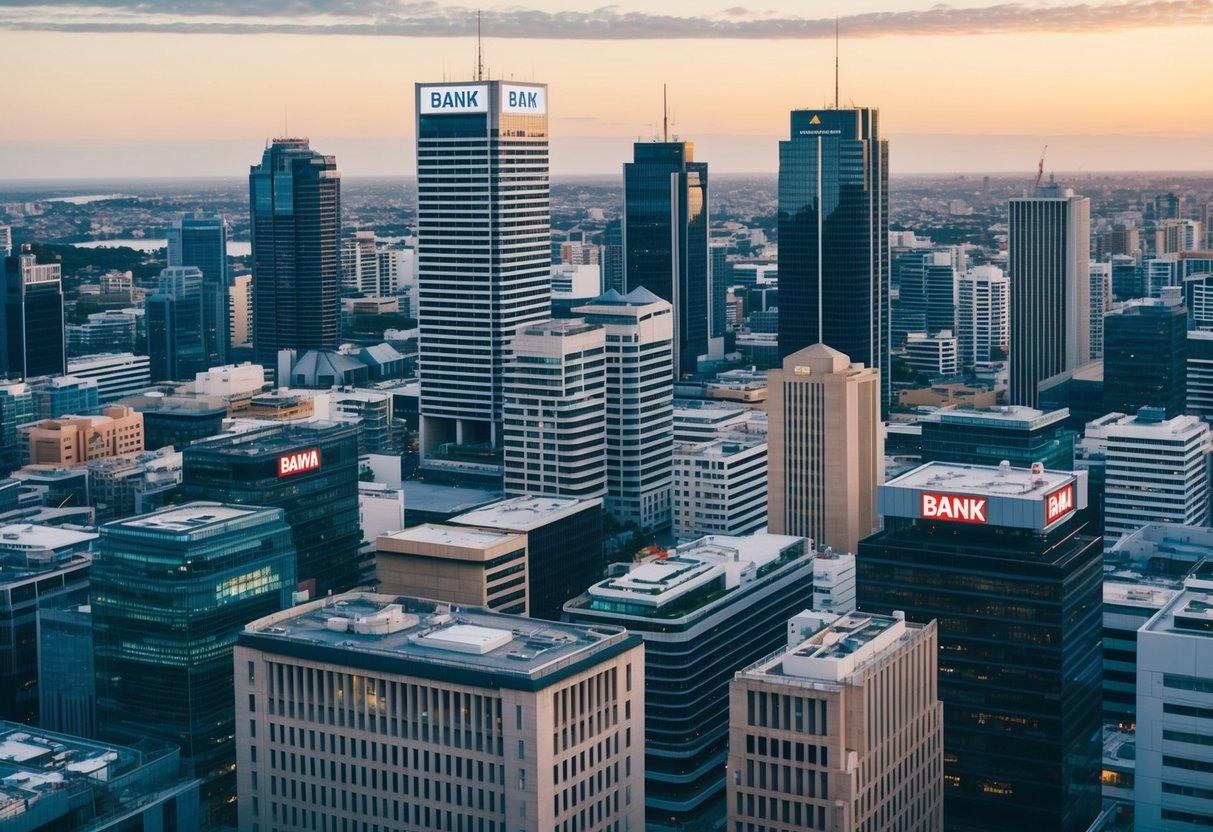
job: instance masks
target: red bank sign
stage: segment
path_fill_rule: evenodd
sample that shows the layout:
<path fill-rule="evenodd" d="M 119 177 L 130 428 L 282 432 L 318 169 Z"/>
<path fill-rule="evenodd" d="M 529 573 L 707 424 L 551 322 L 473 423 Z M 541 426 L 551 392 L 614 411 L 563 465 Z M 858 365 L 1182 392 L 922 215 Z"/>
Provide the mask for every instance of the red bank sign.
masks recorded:
<path fill-rule="evenodd" d="M 283 455 L 278 458 L 278 476 L 282 477 L 320 468 L 320 459 L 318 449 L 310 449 Z"/>
<path fill-rule="evenodd" d="M 981 497 L 924 492 L 921 495 L 921 505 L 920 514 L 923 519 L 931 519 L 983 524 L 987 522 L 986 509 L 988 501 L 986 497 Z"/>
<path fill-rule="evenodd" d="M 1069 483 L 1046 496 L 1045 511 L 1045 522 L 1046 526 L 1074 510 L 1074 483 Z"/>

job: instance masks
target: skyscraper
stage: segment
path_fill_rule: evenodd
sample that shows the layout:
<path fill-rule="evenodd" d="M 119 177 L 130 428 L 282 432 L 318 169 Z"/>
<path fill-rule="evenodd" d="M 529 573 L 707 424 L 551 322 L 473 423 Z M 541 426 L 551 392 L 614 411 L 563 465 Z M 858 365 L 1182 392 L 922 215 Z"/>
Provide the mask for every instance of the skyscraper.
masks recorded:
<path fill-rule="evenodd" d="M 625 280 L 628 292 L 642 286 L 674 306 L 674 372 L 679 376 L 696 372 L 699 357 L 708 355 L 711 310 L 710 289 L 708 164 L 694 161 L 692 142 L 636 142 L 633 163 L 624 163 L 624 209 L 623 228 Z"/>
<path fill-rule="evenodd" d="M 1162 408 L 1167 419 L 1184 413 L 1187 401 L 1188 315 L 1186 307 L 1174 297 L 1166 301 L 1154 300 L 1115 311 L 1104 318 L 1105 341 L 1104 356 L 1104 411 L 1133 414 L 1141 407 Z"/>
<path fill-rule="evenodd" d="M 606 331 L 606 385 L 607 511 L 622 524 L 634 523 L 645 529 L 663 529 L 671 523 L 671 469 L 673 430 L 673 306 L 642 287 L 624 295 L 612 290 L 573 311 Z"/>
<path fill-rule="evenodd" d="M 503 403 L 505 490 L 508 495 L 540 494 L 563 497 L 592 498 L 606 495 L 606 402 L 605 335 L 602 328 L 579 319 L 551 320 L 521 329 L 512 343 L 512 355 L 506 366 Z"/>
<path fill-rule="evenodd" d="M 312 151 L 306 138 L 280 138 L 265 150 L 261 164 L 250 169 L 253 283 L 253 339 L 255 360 L 272 371 L 276 366 L 279 349 L 335 349 L 338 343 L 338 282 L 340 222 L 340 177 L 334 158 Z"/>
<path fill-rule="evenodd" d="M 823 344 L 816 344 L 785 357 L 782 369 L 769 372 L 768 399 L 769 429 L 768 462 L 769 493 L 768 522 L 770 533 L 810 537 L 816 544 L 854 553 L 860 540 L 877 528 L 875 499 L 877 486 L 883 481 L 883 434 L 880 419 L 880 373 L 850 362 L 847 356 Z"/>
<path fill-rule="evenodd" d="M 1009 281 L 1000 268 L 984 265 L 973 268 L 957 278 L 957 304 L 956 311 L 960 367 L 966 370 L 975 364 L 1005 359 L 1009 344 Z"/>
<path fill-rule="evenodd" d="M 794 110 L 791 114 L 791 136 L 779 145 L 778 226 L 779 252 L 779 351 L 784 358 L 819 341 L 847 355 L 853 361 L 881 370 L 881 407 L 887 407 L 890 389 L 888 363 L 890 333 L 888 219 L 888 142 L 879 138 L 878 110 L 868 108 L 821 110 Z"/>
<path fill-rule="evenodd" d="M 1035 196 L 1011 199 L 1009 213 L 1010 345 L 1010 404 L 1038 406 L 1038 383 L 1089 361 L 1090 310 L 1089 301 L 1089 198 L 1075 196 L 1072 190 L 1053 184 L 1039 188 Z"/>
<path fill-rule="evenodd" d="M 223 217 L 185 216 L 168 229 L 168 267 L 196 267 L 202 274 L 201 297 L 204 368 L 228 364 L 231 341 L 229 321 L 229 306 L 230 282 L 227 249 L 227 224 Z"/>
<path fill-rule="evenodd" d="M 545 85 L 480 81 L 454 84 L 420 84 L 416 85 L 418 196 L 419 358 L 422 458 L 437 456 L 445 444 L 501 446 L 502 381 L 510 342 L 520 328 L 549 318 L 551 277 L 547 102 Z"/>
<path fill-rule="evenodd" d="M 21 254 L 4 257 L 3 312 L 0 328 L 4 337 L 0 339 L 0 372 L 14 379 L 27 379 L 39 376 L 66 373 L 66 349 L 61 267 L 58 263 L 39 264 L 30 246 L 22 245 Z"/>
<path fill-rule="evenodd" d="M 152 381 L 186 381 L 209 368 L 207 349 L 203 274 L 197 267 L 170 267 L 161 270 L 157 293 L 148 296 L 145 301 L 149 361 Z"/>

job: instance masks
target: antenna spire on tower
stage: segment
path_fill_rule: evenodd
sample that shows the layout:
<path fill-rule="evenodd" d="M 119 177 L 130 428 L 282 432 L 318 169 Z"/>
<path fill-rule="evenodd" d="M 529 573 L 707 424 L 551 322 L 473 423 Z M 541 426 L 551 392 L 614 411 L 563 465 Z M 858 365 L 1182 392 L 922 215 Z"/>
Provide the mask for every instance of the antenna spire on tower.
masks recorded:
<path fill-rule="evenodd" d="M 668 124 L 669 118 L 667 85 L 663 83 L 663 141 L 668 143 L 669 139 Z"/>
<path fill-rule="evenodd" d="M 481 29 L 481 10 L 477 9 L 477 81 L 483 80 L 483 59 Z"/>
<path fill-rule="evenodd" d="M 835 26 L 836 41 L 835 70 L 835 100 L 834 104 L 836 111 L 839 107 L 839 20 L 836 15 Z"/>

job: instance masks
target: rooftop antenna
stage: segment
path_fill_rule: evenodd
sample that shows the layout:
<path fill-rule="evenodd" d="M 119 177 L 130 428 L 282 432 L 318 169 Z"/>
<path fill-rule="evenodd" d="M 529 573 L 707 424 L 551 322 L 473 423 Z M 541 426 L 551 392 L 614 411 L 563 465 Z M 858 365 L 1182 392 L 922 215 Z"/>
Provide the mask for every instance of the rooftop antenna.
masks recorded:
<path fill-rule="evenodd" d="M 663 83 L 663 142 L 669 143 L 669 133 L 668 129 L 669 115 L 668 104 L 667 85 Z"/>
<path fill-rule="evenodd" d="M 836 14 L 835 27 L 836 42 L 835 69 L 835 99 L 834 106 L 836 110 L 839 109 L 839 19 Z"/>
<path fill-rule="evenodd" d="M 1042 149 L 1038 165 L 1038 169 L 1036 175 L 1034 183 L 1034 191 L 1039 191 L 1043 174 L 1043 169 L 1047 147 L 1047 143 Z"/>
<path fill-rule="evenodd" d="M 478 8 L 477 13 L 477 81 L 483 80 L 483 57 L 481 31 L 481 12 Z"/>

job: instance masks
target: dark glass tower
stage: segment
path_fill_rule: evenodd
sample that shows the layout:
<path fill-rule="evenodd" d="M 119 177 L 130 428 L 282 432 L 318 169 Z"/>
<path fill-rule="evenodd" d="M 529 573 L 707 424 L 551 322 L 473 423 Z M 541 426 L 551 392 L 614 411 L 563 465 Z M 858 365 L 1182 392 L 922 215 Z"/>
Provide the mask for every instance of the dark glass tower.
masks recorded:
<path fill-rule="evenodd" d="M 1101 714 L 1102 540 L 1088 522 L 1086 475 L 1065 472 L 929 463 L 881 486 L 877 495 L 884 530 L 860 542 L 856 559 L 858 609 L 888 615 L 900 609 L 911 622 L 939 621 L 939 696 L 944 704 L 945 815 L 948 832 L 997 832 L 1001 830 L 1084 832 L 1100 811 Z"/>
<path fill-rule="evenodd" d="M 227 364 L 229 360 L 230 339 L 229 326 L 229 268 L 227 250 L 227 225 L 223 217 L 184 217 L 168 230 L 168 266 L 194 266 L 202 272 L 202 311 L 204 354 L 207 368 Z"/>
<path fill-rule="evenodd" d="M 852 361 L 881 369 L 883 403 L 887 409 L 890 387 L 888 368 L 890 335 L 888 217 L 888 143 L 879 138 L 877 109 L 792 110 L 790 139 L 781 142 L 778 194 L 779 350 L 783 358 L 819 341 L 849 356 Z"/>
<path fill-rule="evenodd" d="M 340 215 L 340 176 L 334 158 L 311 151 L 307 139 L 277 138 L 265 151 L 261 164 L 250 169 L 253 282 L 253 337 L 255 361 L 274 371 L 279 349 L 335 349 L 338 344 L 338 302 Z"/>
<path fill-rule="evenodd" d="M 316 597 L 349 590 L 363 584 L 364 567 L 359 558 L 361 535 L 358 495 L 357 429 L 325 421 L 276 426 L 194 443 L 184 449 L 182 490 L 185 498 L 283 508 L 292 531 L 297 557 L 296 573 L 300 586 Z"/>
<path fill-rule="evenodd" d="M 693 142 L 651 142 L 634 144 L 634 162 L 624 164 L 624 272 L 627 292 L 642 286 L 674 306 L 675 375 L 680 376 L 697 371 L 698 357 L 707 355 L 710 321 L 709 196 L 707 163 L 693 162 Z"/>
<path fill-rule="evenodd" d="M 161 271 L 158 292 L 147 297 L 145 305 L 150 373 L 153 381 L 180 381 L 193 379 L 196 373 L 205 371 L 209 367 L 206 344 L 205 295 L 203 274 L 199 269 L 192 267 L 169 267 Z"/>
<path fill-rule="evenodd" d="M 100 549 L 92 570 L 91 583 L 97 686 L 97 725 L 104 739 L 121 742 L 151 737 L 177 745 L 192 774 L 202 780 L 202 797 L 208 809 L 209 828 L 231 820 L 235 787 L 235 729 L 233 647 L 237 635 L 246 623 L 289 607 L 295 585 L 294 562 L 290 531 L 280 509 L 203 503 L 194 503 L 107 524 L 101 528 Z"/>
<path fill-rule="evenodd" d="M 1142 407 L 1163 408 L 1167 420 L 1184 413 L 1187 399 L 1188 317 L 1186 306 L 1178 303 L 1171 304 L 1155 301 L 1148 305 L 1129 307 L 1105 317 L 1104 382 L 1104 411 L 1133 415 Z"/>
<path fill-rule="evenodd" d="M 0 345 L 0 374 L 16 379 L 28 379 L 40 376 L 65 374 L 66 370 L 66 353 L 64 308 L 60 264 L 39 264 L 27 244 L 20 254 L 4 258 L 3 317 L 0 321 L 0 331 L 3 335 Z"/>

